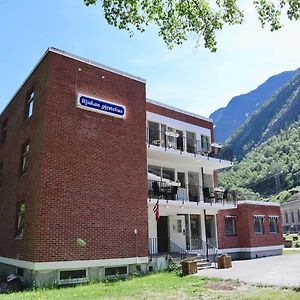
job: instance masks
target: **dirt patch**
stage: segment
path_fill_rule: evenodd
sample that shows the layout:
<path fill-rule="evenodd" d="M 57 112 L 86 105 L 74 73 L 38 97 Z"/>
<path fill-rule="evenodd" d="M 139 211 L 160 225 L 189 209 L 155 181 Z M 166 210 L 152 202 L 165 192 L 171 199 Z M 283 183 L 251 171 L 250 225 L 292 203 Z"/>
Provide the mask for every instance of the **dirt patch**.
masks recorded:
<path fill-rule="evenodd" d="M 235 282 L 219 281 L 221 282 L 211 282 L 207 283 L 204 287 L 208 289 L 215 290 L 227 290 L 225 291 L 235 290 L 241 287 L 241 283 Z"/>

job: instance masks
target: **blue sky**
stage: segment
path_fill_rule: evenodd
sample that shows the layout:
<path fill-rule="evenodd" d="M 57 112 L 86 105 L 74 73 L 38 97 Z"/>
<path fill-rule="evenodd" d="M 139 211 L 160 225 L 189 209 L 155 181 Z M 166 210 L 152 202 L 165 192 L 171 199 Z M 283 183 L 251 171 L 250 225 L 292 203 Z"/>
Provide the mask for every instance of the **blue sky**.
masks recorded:
<path fill-rule="evenodd" d="M 137 33 L 132 39 L 126 32 L 107 25 L 102 15 L 101 6 L 85 7 L 82 0 L 53 0 L 49 1 L 33 0 L 22 1 L 0 0 L 0 35 L 1 39 L 0 56 L 0 112 L 4 108 L 25 78 L 48 47 L 52 46 L 147 79 L 147 97 L 162 102 L 206 116 L 220 107 L 225 106 L 232 97 L 254 89 L 271 75 L 300 67 L 300 23 L 285 22 L 284 28 L 274 33 L 261 29 L 251 4 L 245 6 L 247 22 L 241 26 L 227 27 L 217 34 L 219 52 L 215 55 L 202 47 L 195 49 L 195 40 L 191 39 L 182 46 L 169 50 L 157 35 L 156 27 L 151 27 L 144 34 Z"/>

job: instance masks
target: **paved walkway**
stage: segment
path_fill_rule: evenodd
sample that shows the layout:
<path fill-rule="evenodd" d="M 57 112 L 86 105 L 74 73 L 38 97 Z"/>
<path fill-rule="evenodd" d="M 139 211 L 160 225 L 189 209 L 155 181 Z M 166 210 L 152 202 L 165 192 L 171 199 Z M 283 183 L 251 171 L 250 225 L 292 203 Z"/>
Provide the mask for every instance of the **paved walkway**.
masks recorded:
<path fill-rule="evenodd" d="M 300 254 L 294 254 L 290 255 L 275 256 L 250 260 L 234 261 L 232 263 L 232 268 L 226 269 L 209 269 L 198 271 L 197 275 L 225 279 L 239 280 L 247 283 L 267 285 L 288 286 L 300 286 Z"/>

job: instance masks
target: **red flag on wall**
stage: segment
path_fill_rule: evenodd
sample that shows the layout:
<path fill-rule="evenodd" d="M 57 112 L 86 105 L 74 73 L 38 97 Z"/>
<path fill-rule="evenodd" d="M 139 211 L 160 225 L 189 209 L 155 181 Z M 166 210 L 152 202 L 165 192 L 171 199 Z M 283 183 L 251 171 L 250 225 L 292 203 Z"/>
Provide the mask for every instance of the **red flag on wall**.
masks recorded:
<path fill-rule="evenodd" d="M 159 202 L 157 199 L 157 201 L 153 208 L 153 211 L 155 215 L 156 219 L 156 221 L 158 221 L 160 217 L 159 208 Z"/>

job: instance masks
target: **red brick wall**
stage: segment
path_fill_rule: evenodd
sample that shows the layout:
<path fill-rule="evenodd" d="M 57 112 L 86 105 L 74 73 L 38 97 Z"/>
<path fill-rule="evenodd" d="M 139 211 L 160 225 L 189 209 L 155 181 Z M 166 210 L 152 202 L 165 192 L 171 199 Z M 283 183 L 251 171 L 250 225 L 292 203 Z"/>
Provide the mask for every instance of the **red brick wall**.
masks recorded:
<path fill-rule="evenodd" d="M 146 110 L 150 112 L 165 116 L 171 118 L 184 122 L 188 123 L 205 128 L 209 129 L 211 132 L 211 140 L 212 144 L 214 142 L 214 138 L 213 123 L 206 120 L 200 119 L 186 114 L 169 109 L 155 104 L 154 103 L 146 102 Z"/>
<path fill-rule="evenodd" d="M 147 256 L 147 177 L 145 137 L 146 128 L 145 97 L 145 84 L 83 63 L 54 53 L 49 53 L 50 66 L 45 101 L 45 119 L 43 143 L 41 154 L 41 176 L 38 219 L 36 261 L 76 260 Z M 75 108 L 75 97 L 78 92 L 127 106 L 127 116 L 124 120 Z M 83 238 L 88 246 L 80 248 L 76 243 L 76 238 Z M 135 227 L 138 231 L 136 239 L 134 233 Z"/>
<path fill-rule="evenodd" d="M 283 245 L 282 230 L 282 224 L 280 214 L 280 207 L 274 206 L 259 205 L 247 204 L 241 204 L 235 209 L 227 210 L 223 210 L 219 211 L 217 216 L 218 228 L 218 241 L 220 249 L 232 248 L 249 247 L 258 247 L 279 245 Z M 232 215 L 237 216 L 236 222 L 236 226 L 237 236 L 225 236 L 225 215 Z M 253 222 L 253 215 L 265 215 L 264 228 L 264 235 L 257 235 L 254 233 Z M 280 216 L 278 224 L 279 234 L 274 234 L 269 232 L 269 221 L 268 216 Z"/>
<path fill-rule="evenodd" d="M 45 58 L 5 109 L 1 115 L 0 120 L 0 127 L 4 119 L 8 118 L 8 124 L 6 142 L 0 145 L 0 161 L 3 161 L 3 182 L 0 188 L 0 256 L 32 261 L 35 257 L 36 243 L 35 229 L 39 225 L 35 223 L 38 204 L 39 174 L 39 168 L 40 164 L 39 155 L 41 151 L 43 112 L 43 106 L 46 90 L 47 70 L 48 66 L 47 58 Z M 25 231 L 23 239 L 15 239 L 16 227 L 16 211 L 18 202 L 25 202 L 26 206 L 25 217 Z M 28 173 L 20 178 L 21 147 L 23 143 L 30 139 L 29 167 Z M 33 115 L 28 119 L 24 121 L 25 105 L 27 94 L 34 87 L 35 93 Z"/>

